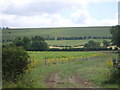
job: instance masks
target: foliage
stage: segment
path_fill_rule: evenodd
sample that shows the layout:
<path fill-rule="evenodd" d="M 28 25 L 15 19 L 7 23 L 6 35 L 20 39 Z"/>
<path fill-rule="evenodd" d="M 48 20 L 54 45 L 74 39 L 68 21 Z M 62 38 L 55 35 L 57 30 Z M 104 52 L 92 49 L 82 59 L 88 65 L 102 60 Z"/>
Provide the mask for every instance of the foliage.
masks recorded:
<path fill-rule="evenodd" d="M 37 50 L 35 51 L 47 50 L 48 49 L 48 45 L 44 40 L 43 38 L 39 36 L 36 36 L 31 38 L 32 42 L 30 46 L 30 50 Z"/>
<path fill-rule="evenodd" d="M 44 41 L 44 38 L 40 36 L 36 36 L 31 38 L 32 41 L 36 41 L 39 42 Z"/>
<path fill-rule="evenodd" d="M 98 42 L 96 42 L 92 40 L 89 40 L 91 41 L 87 41 L 89 42 L 85 44 L 84 47 L 89 48 L 96 48 L 100 47 L 100 43 Z"/>
<path fill-rule="evenodd" d="M 68 46 L 81 47 L 82 46 L 90 40 L 90 39 L 83 39 L 81 40 L 46 40 L 46 42 L 50 45 L 54 47 L 54 46 L 56 47 L 59 46 L 57 47 L 62 46 Z M 91 39 L 92 40 L 96 41 L 94 42 L 98 42 L 102 43 L 103 41 L 104 40 L 110 41 L 110 39 Z"/>
<path fill-rule="evenodd" d="M 21 74 L 24 73 L 24 69 L 25 71 L 28 67 L 28 60 L 29 56 L 27 52 L 25 51 L 24 50 L 22 47 L 10 46 L 8 45 L 3 47 L 2 56 L 2 64 L 3 78 L 5 80 L 9 80 L 16 81 L 17 77 Z"/>
<path fill-rule="evenodd" d="M 87 51 L 85 50 L 90 51 L 99 51 L 103 50 L 101 51 L 106 50 L 110 50 L 108 48 L 102 47 L 96 47 L 94 48 L 65 48 L 61 49 L 57 48 L 52 48 L 48 50 L 51 51 Z"/>
<path fill-rule="evenodd" d="M 113 26 L 110 31 L 112 35 L 112 41 L 113 45 L 114 45 L 118 46 L 116 47 L 115 48 L 114 50 L 118 50 L 118 48 L 117 47 L 120 47 L 120 25 L 115 25 L 117 26 Z M 119 78 L 120 74 L 120 69 L 118 68 L 113 68 L 111 71 L 111 81 L 112 79 L 114 83 L 115 81 L 118 85 L 119 87 L 120 81 L 120 76 Z M 118 54 L 118 59 L 120 59 L 120 52 L 119 51 L 117 52 Z M 118 65 L 119 65 L 119 64 L 118 63 Z"/>
<path fill-rule="evenodd" d="M 106 47 L 110 46 L 110 41 L 104 40 L 103 41 L 103 46 Z"/>
<path fill-rule="evenodd" d="M 111 37 L 107 37 L 103 36 L 105 37 L 95 36 L 82 36 L 78 37 L 57 37 L 56 39 L 58 40 L 78 40 L 91 39 L 111 39 Z M 55 39 L 54 37 L 52 40 L 56 40 Z M 46 39 L 46 40 L 50 40 L 48 39 L 50 38 Z"/>
<path fill-rule="evenodd" d="M 37 50 L 38 51 L 43 50 L 47 50 L 48 49 L 48 45 L 44 40 L 43 38 L 39 36 L 34 36 L 36 37 L 32 37 L 30 40 L 28 37 L 23 37 L 23 39 L 21 38 L 16 38 L 14 42 L 13 43 L 17 46 L 21 46 L 25 48 L 23 49 L 30 50 Z"/>
<path fill-rule="evenodd" d="M 22 40 L 24 44 L 24 47 L 26 50 L 30 48 L 29 47 L 31 40 L 27 37 L 23 37 L 23 40 Z"/>
<path fill-rule="evenodd" d="M 20 46 L 21 46 L 25 49 L 27 49 L 25 50 L 29 49 L 30 41 L 30 39 L 26 37 L 23 37 L 23 39 L 19 37 L 16 37 L 14 41 L 13 40 L 13 44 L 19 47 Z"/>
<path fill-rule="evenodd" d="M 112 40 L 113 44 L 118 46 L 119 48 L 120 46 L 120 25 L 117 25 L 112 27 L 110 33 L 111 31 L 112 36 Z"/>
<path fill-rule="evenodd" d="M 30 46 L 30 50 L 39 51 L 47 50 L 48 48 L 47 44 L 48 43 L 44 42 L 33 41 Z"/>
<path fill-rule="evenodd" d="M 106 61 L 106 65 L 108 69 L 109 73 L 108 75 L 109 79 L 104 82 L 107 83 L 115 83 L 113 84 L 118 83 L 119 77 L 117 68 L 115 68 L 112 60 L 108 59 Z"/>

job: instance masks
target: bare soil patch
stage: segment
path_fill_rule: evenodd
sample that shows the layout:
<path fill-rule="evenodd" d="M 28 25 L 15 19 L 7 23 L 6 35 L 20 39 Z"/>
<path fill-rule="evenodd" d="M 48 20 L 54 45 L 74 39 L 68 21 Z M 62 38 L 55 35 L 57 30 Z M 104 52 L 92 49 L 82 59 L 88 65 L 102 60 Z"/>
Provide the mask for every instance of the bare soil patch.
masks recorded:
<path fill-rule="evenodd" d="M 64 84 L 67 85 L 66 88 L 79 88 L 79 85 L 80 87 L 91 88 L 93 84 L 93 83 L 77 75 L 74 75 L 74 76 L 67 76 L 67 78 L 66 79 L 68 80 L 66 82 L 61 81 L 61 78 L 60 76 L 59 73 L 54 72 L 49 74 L 47 78 L 45 79 L 45 81 L 47 85 L 49 88 L 55 88 L 56 86 L 63 86 Z M 77 85 L 78 87 L 74 87 L 74 86 L 69 86 L 70 83 L 73 83 L 74 85 Z M 68 83 L 69 83 L 69 84 Z M 67 84 L 68 84 L 68 85 Z"/>
<path fill-rule="evenodd" d="M 90 88 L 90 85 L 91 87 L 93 83 L 92 83 L 89 81 L 79 76 L 75 75 L 76 76 L 68 76 L 68 81 L 75 84 L 80 85 L 80 86 Z"/>
<path fill-rule="evenodd" d="M 116 53 L 116 51 L 95 51 L 97 52 L 108 53 Z"/>
<path fill-rule="evenodd" d="M 50 73 L 46 79 L 45 80 L 46 83 L 49 88 L 54 88 L 58 82 L 58 73 Z"/>

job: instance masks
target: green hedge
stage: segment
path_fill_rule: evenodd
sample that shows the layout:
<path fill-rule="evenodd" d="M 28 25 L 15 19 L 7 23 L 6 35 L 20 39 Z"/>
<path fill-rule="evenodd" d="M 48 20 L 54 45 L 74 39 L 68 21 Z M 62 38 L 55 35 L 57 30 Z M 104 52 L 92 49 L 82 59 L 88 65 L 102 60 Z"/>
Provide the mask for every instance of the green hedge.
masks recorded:
<path fill-rule="evenodd" d="M 27 52 L 21 47 L 11 46 L 4 46 L 2 50 L 2 64 L 3 78 L 5 80 L 10 80 L 15 81 L 20 74 L 24 73 L 27 68 L 28 68 L 28 60 L 29 56 Z"/>

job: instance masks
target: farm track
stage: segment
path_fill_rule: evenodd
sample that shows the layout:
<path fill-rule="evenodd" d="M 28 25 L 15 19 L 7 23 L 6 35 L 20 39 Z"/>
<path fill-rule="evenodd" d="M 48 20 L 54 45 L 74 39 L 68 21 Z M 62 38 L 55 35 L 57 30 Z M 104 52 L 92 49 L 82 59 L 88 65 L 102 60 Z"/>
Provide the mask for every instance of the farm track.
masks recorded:
<path fill-rule="evenodd" d="M 61 78 L 62 72 L 63 71 L 57 72 L 59 71 L 55 72 L 56 71 L 49 73 L 49 74 L 45 80 L 45 82 L 49 89 L 50 88 L 57 88 L 55 87 L 61 88 L 59 87 L 64 88 L 101 88 L 97 86 L 95 87 L 93 87 L 94 83 L 89 81 L 86 79 L 80 76 L 80 71 L 78 75 L 78 73 L 76 73 L 72 75 L 65 76 L 65 78 Z M 76 70 L 80 68 L 78 67 L 75 67 L 71 69 Z M 100 57 L 95 57 L 94 56 L 94 60 L 98 58 Z M 84 60 L 89 60 L 85 58 L 84 58 Z M 93 58 L 89 58 L 91 61 Z M 73 86 L 70 85 L 73 84 Z M 65 79 L 67 80 L 64 80 Z"/>
<path fill-rule="evenodd" d="M 59 74 L 61 73 L 53 72 L 49 74 L 45 80 L 45 82 L 49 89 L 50 88 L 55 88 L 58 86 L 61 86 L 62 89 L 62 87 L 67 88 L 92 88 L 93 84 L 92 82 L 88 81 L 88 80 L 81 77 L 77 75 L 70 75 L 65 78 L 68 80 L 64 81 L 61 81 L 61 78 Z M 70 84 L 74 84 L 76 86 L 71 86 Z M 61 87 L 58 87 L 59 88 Z"/>
<path fill-rule="evenodd" d="M 68 76 L 68 80 L 71 84 L 72 83 L 82 86 L 80 87 L 84 87 L 91 88 L 89 87 L 93 84 L 87 80 L 86 80 L 79 76 L 75 75 L 76 76 Z M 78 87 L 73 87 L 76 88 Z"/>
<path fill-rule="evenodd" d="M 107 53 L 118 53 L 115 51 L 97 51 L 95 52 Z"/>
<path fill-rule="evenodd" d="M 58 83 L 59 82 L 58 79 L 58 73 L 54 72 L 55 73 L 50 73 L 46 79 L 45 81 L 48 87 L 51 88 L 55 88 L 55 87 Z"/>

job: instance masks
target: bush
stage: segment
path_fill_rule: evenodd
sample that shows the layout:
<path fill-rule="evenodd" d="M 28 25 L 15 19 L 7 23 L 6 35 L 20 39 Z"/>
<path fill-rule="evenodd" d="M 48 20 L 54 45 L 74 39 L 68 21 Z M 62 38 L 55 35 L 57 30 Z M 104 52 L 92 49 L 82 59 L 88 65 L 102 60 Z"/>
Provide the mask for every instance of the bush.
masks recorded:
<path fill-rule="evenodd" d="M 48 46 L 47 42 L 45 42 L 44 38 L 43 38 L 39 36 L 34 36 L 36 37 L 33 37 L 30 39 L 26 37 L 20 38 L 19 37 L 14 40 L 13 44 L 17 46 L 22 46 L 25 50 L 30 51 L 44 51 L 48 50 Z"/>
<path fill-rule="evenodd" d="M 4 80 L 13 81 L 15 82 L 17 78 L 20 74 L 24 73 L 25 71 L 28 67 L 28 60 L 29 56 L 26 51 L 23 51 L 25 50 L 21 47 L 11 46 L 7 45 L 9 46 L 4 46 L 2 50 L 3 50 L 2 53 L 2 64 L 3 78 Z"/>
<path fill-rule="evenodd" d="M 83 46 L 86 48 L 91 48 L 89 49 L 94 48 L 99 48 L 100 47 L 100 43 L 98 42 L 92 41 L 94 40 L 89 40 L 88 43 L 87 43 Z"/>
<path fill-rule="evenodd" d="M 114 50 L 118 50 L 118 47 L 115 47 Z"/>

